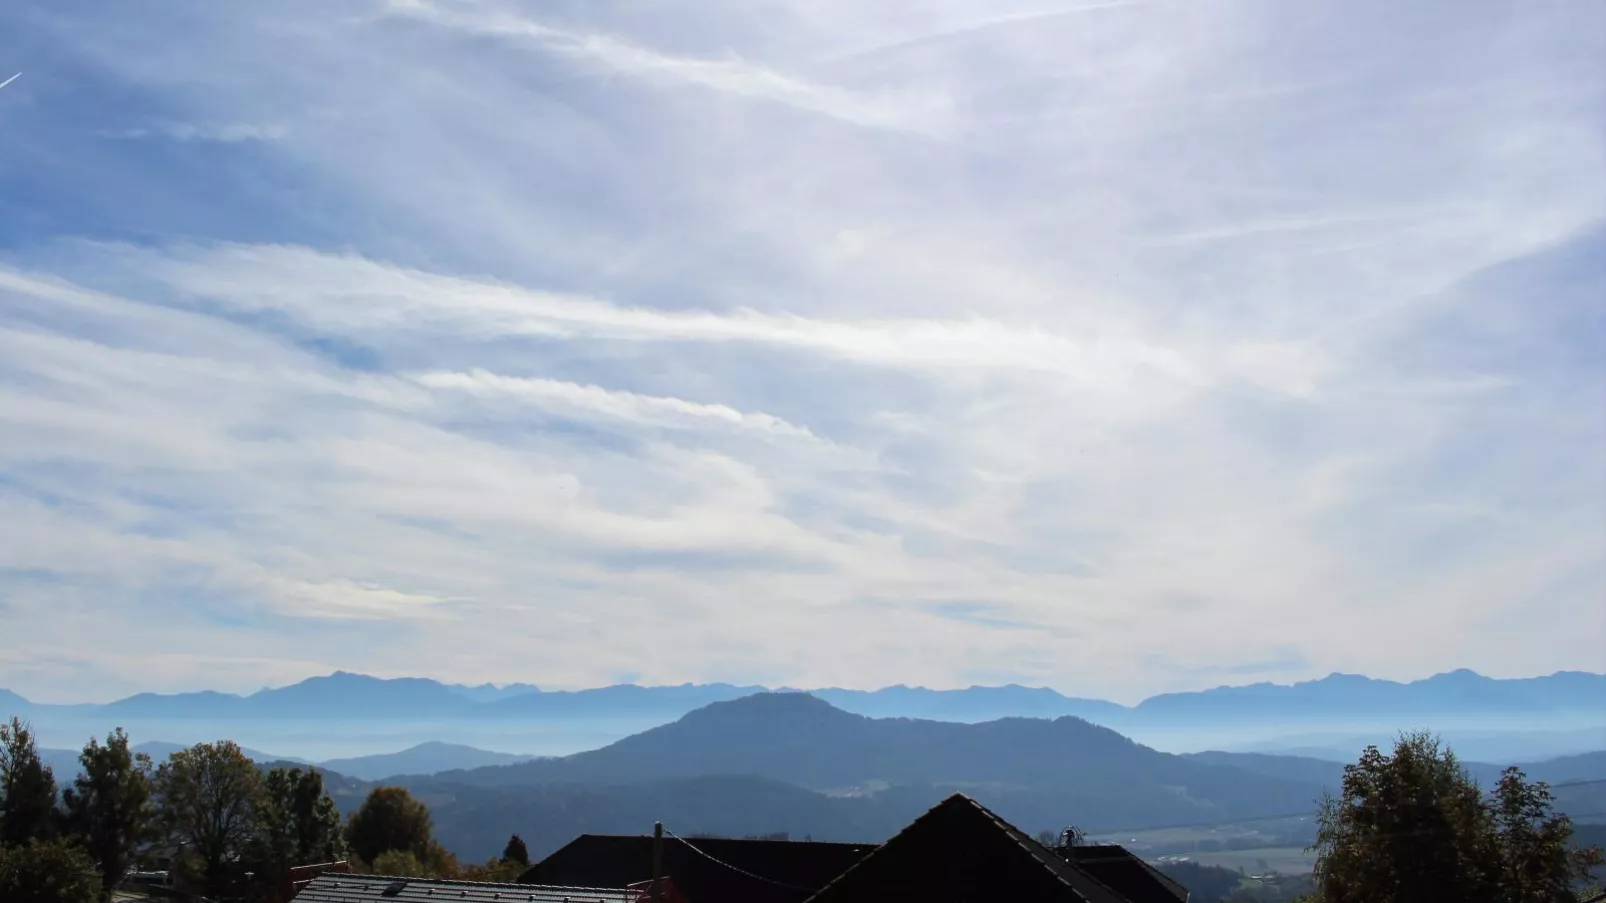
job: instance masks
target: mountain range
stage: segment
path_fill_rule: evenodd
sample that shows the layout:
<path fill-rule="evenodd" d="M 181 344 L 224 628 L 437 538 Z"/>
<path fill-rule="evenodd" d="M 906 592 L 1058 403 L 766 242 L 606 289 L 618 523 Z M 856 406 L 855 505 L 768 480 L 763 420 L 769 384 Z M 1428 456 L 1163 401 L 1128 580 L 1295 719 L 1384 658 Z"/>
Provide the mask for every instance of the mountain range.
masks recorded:
<path fill-rule="evenodd" d="M 1050 719 L 1008 718 L 972 723 L 906 718 L 874 718 L 845 711 L 812 694 L 758 693 L 703 706 L 673 721 L 586 752 L 529 760 L 445 743 L 424 744 L 400 753 L 326 761 L 318 766 L 339 806 L 350 812 L 377 782 L 407 787 L 430 807 L 438 838 L 458 855 L 477 860 L 494 855 L 512 832 L 521 834 L 537 857 L 582 833 L 641 833 L 660 820 L 683 837 L 699 833 L 738 836 L 785 831 L 796 837 L 851 841 L 880 841 L 955 789 L 970 793 L 1013 822 L 1034 831 L 1076 824 L 1095 836 L 1125 838 L 1149 826 L 1256 820 L 1269 843 L 1303 845 L 1313 829 L 1309 813 L 1342 776 L 1341 763 L 1297 757 L 1217 751 L 1179 755 L 1154 750 L 1105 727 L 1069 715 Z M 1606 751 L 1528 765 L 1529 777 L 1555 782 L 1566 812 L 1600 813 L 1606 802 Z M 46 757 L 64 779 L 77 769 L 69 752 L 50 750 Z M 1499 765 L 1474 763 L 1468 766 L 1486 786 L 1499 773 Z M 137 748 L 159 759 L 177 747 L 145 741 Z M 248 753 L 263 764 L 278 764 L 276 755 Z M 453 762 L 477 767 L 426 773 Z"/>
<path fill-rule="evenodd" d="M 1079 718 L 1006 719 L 974 724 L 902 718 L 873 718 L 845 712 L 812 695 L 776 692 L 711 704 L 666 724 L 594 750 L 566 756 L 426 775 L 388 777 L 386 783 L 405 786 L 430 805 L 442 842 L 468 856 L 491 855 L 512 831 L 519 831 L 536 853 L 584 831 L 640 833 L 658 819 L 678 833 L 701 832 L 738 836 L 782 831 L 823 840 L 880 840 L 955 789 L 970 793 L 1013 822 L 1034 831 L 1075 823 L 1095 835 L 1111 836 L 1153 826 L 1246 820 L 1313 812 L 1324 791 L 1337 788 L 1342 764 L 1294 757 L 1218 752 L 1182 756 L 1160 752 Z M 1530 777 L 1559 783 L 1558 796 L 1570 811 L 1595 813 L 1606 803 L 1606 752 L 1526 765 Z M 1281 819 L 1271 831 L 1296 846 L 1308 842 L 1314 823 L 1308 815 Z M 1469 769 L 1487 786 L 1503 764 L 1470 764 Z M 1578 780 L 1596 781 L 1588 786 L 1566 786 Z"/>
<path fill-rule="evenodd" d="M 485 750 L 460 744 L 432 741 L 419 744 L 397 752 L 310 762 L 304 759 L 267 753 L 245 747 L 241 751 L 256 762 L 292 765 L 314 765 L 320 769 L 364 781 L 374 781 L 397 775 L 427 775 L 441 772 L 523 762 L 533 757 Z M 59 780 L 67 780 L 80 771 L 79 750 L 42 747 L 39 751 L 44 764 L 50 767 Z M 159 741 L 134 743 L 132 751 L 149 755 L 155 765 L 163 762 L 174 752 L 185 747 L 181 744 Z"/>
<path fill-rule="evenodd" d="M 1405 683 L 1340 673 L 1293 684 L 1258 683 L 1152 696 L 1134 706 L 1064 695 L 1052 689 L 1008 685 L 939 690 L 898 685 L 873 691 L 831 688 L 807 691 L 848 712 L 877 717 L 919 717 L 958 721 L 987 720 L 1002 717 L 1081 717 L 1099 723 L 1167 722 L 1180 724 L 1251 720 L 1300 721 L 1431 715 L 1585 715 L 1606 721 L 1600 701 L 1606 698 L 1606 674 L 1559 672 L 1539 678 L 1497 679 L 1463 669 Z M 245 696 L 211 691 L 168 694 L 142 693 L 108 703 L 38 704 L 0 688 L 0 715 L 96 714 L 110 717 L 177 718 L 337 718 L 343 720 L 381 720 L 399 718 L 487 718 L 648 715 L 672 718 L 708 704 L 768 692 L 770 688 L 719 683 L 648 687 L 628 684 L 576 691 L 544 691 L 530 684 L 463 686 L 422 678 L 379 678 L 339 671 L 278 688 L 267 688 Z"/>

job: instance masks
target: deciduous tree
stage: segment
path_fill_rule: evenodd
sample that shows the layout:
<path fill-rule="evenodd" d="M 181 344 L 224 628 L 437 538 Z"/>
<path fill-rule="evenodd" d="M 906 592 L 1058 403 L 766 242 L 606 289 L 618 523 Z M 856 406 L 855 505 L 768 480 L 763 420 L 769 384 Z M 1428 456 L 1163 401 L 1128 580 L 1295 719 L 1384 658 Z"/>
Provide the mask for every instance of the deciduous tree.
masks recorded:
<path fill-rule="evenodd" d="M 1560 903 L 1573 900 L 1573 887 L 1602 856 L 1598 849 L 1570 853 L 1571 821 L 1551 809 L 1553 800 L 1546 785 L 1528 783 L 1520 770 L 1508 770 L 1489 800 L 1453 755 L 1433 737 L 1419 733 L 1400 737 L 1390 755 L 1368 746 L 1358 762 L 1346 766 L 1340 795 L 1324 800 L 1316 845 L 1317 899 L 1324 903 L 1415 903 L 1426 900 L 1455 900 L 1461 903 Z"/>
<path fill-rule="evenodd" d="M 380 854 L 391 851 L 409 852 L 421 862 L 428 862 L 433 844 L 431 819 L 427 808 L 402 787 L 379 787 L 371 791 L 360 808 L 352 814 L 345 828 L 345 839 L 350 850 L 364 861 L 375 864 Z"/>
<path fill-rule="evenodd" d="M 243 858 L 255 837 L 257 808 L 261 792 L 261 776 L 256 766 L 234 742 L 224 740 L 177 751 L 157 769 L 154 782 L 159 824 L 172 841 L 183 844 L 188 854 L 194 857 L 205 880 L 213 887 L 221 887 L 229 878 L 228 865 Z"/>

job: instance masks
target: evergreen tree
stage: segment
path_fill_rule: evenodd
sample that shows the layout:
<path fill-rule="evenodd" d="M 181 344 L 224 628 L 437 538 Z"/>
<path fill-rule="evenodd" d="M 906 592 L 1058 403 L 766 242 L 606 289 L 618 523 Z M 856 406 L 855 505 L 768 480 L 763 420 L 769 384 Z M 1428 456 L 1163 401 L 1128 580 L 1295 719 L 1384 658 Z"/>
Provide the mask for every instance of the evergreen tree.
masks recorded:
<path fill-rule="evenodd" d="M 18 846 L 35 839 L 44 839 L 55 833 L 57 790 L 52 770 L 41 761 L 30 726 L 14 716 L 8 724 L 0 724 L 0 846 Z"/>
<path fill-rule="evenodd" d="M 64 794 L 67 829 L 99 867 L 102 897 L 108 897 L 127 872 L 137 845 L 152 835 L 153 822 L 149 756 L 131 753 L 126 734 L 119 728 L 108 736 L 104 745 L 92 738 L 80 754 L 82 772 Z"/>
<path fill-rule="evenodd" d="M 500 858 L 505 861 L 514 862 L 525 866 L 529 865 L 529 854 L 526 844 L 518 834 L 512 834 L 509 839 Z"/>

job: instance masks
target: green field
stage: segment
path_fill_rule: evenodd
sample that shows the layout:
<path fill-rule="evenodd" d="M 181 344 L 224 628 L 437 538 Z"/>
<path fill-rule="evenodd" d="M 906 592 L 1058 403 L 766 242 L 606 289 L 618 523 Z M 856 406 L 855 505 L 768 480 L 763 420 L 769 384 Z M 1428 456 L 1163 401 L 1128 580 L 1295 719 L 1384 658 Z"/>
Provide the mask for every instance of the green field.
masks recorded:
<path fill-rule="evenodd" d="M 1242 869 L 1246 875 L 1262 874 L 1269 871 L 1287 875 L 1305 874 L 1311 872 L 1316 856 L 1298 847 L 1275 847 L 1259 849 L 1188 853 L 1165 857 L 1166 859 L 1185 858 L 1203 865 L 1218 866 L 1234 870 Z"/>

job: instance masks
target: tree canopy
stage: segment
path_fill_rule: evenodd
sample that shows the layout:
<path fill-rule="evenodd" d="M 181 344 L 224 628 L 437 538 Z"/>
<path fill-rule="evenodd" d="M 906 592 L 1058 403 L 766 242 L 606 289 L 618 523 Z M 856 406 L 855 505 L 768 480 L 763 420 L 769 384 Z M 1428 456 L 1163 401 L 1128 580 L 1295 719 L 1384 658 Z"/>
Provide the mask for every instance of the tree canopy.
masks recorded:
<path fill-rule="evenodd" d="M 1553 798 L 1546 784 L 1528 782 L 1520 769 L 1507 769 L 1490 797 L 1483 792 L 1450 750 L 1425 733 L 1401 736 L 1390 755 L 1369 746 L 1357 762 L 1346 766 L 1340 794 L 1324 799 L 1316 845 L 1317 900 L 1321 903 L 1414 903 L 1425 900 L 1455 900 L 1464 903 L 1562 903 L 1574 900 L 1574 888 L 1602 858 L 1600 849 L 1570 849 L 1571 823 L 1565 815 L 1553 812 Z"/>
<path fill-rule="evenodd" d="M 59 838 L 46 840 L 35 839 L 20 845 L 0 846 L 0 900 L 33 903 L 92 903 L 103 896 L 102 881 L 96 862 L 71 841 Z"/>
<path fill-rule="evenodd" d="M 131 752 L 126 734 L 119 728 L 108 735 L 104 746 L 92 737 L 81 753 L 82 772 L 63 794 L 68 830 L 100 867 L 103 894 L 108 895 L 126 874 L 138 844 L 149 836 L 152 818 L 150 768 L 150 757 Z"/>
<path fill-rule="evenodd" d="M 293 866 L 334 861 L 346 854 L 340 815 L 332 798 L 325 792 L 322 774 L 311 768 L 274 768 L 264 776 L 256 805 L 256 840 L 252 857 L 278 870 L 287 870 Z"/>
<path fill-rule="evenodd" d="M 527 845 L 518 834 L 512 834 L 509 839 L 500 858 L 505 861 L 512 862 L 527 866 L 530 862 Z"/>
<path fill-rule="evenodd" d="M 177 751 L 157 769 L 154 784 L 161 827 L 174 842 L 183 844 L 209 884 L 216 885 L 223 881 L 227 864 L 242 859 L 255 836 L 255 817 L 262 777 L 256 766 L 233 741 L 220 741 Z"/>
<path fill-rule="evenodd" d="M 351 851 L 366 863 L 374 863 L 382 853 L 397 851 L 410 853 L 420 861 L 427 861 L 434 846 L 431 819 L 428 809 L 402 787 L 379 787 L 371 791 L 359 809 L 353 813 L 345 828 L 345 839 Z"/>
<path fill-rule="evenodd" d="M 30 726 L 14 716 L 9 723 L 0 724 L 0 846 L 15 846 L 54 834 L 56 819 L 57 789 L 52 770 L 41 761 Z"/>

